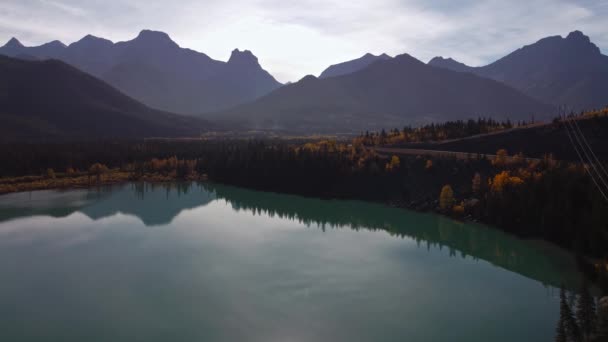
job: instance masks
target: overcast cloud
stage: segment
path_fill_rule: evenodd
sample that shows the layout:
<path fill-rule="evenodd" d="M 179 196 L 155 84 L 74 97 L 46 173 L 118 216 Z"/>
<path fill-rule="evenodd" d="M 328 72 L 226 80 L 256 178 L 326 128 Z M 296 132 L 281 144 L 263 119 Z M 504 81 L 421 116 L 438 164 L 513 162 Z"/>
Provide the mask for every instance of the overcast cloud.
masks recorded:
<path fill-rule="evenodd" d="M 209 0 L 2 0 L 0 4 L 0 41 L 6 41 L 14 36 L 27 45 L 36 45 L 57 39 L 69 44 L 89 33 L 116 41 L 133 39 L 142 28 L 166 31 L 179 45 L 203 52 L 216 59 L 227 60 L 232 50 L 236 48 L 252 50 L 265 68 L 281 81 L 295 81 L 308 74 L 318 75 L 328 65 L 359 57 L 367 52 L 395 54 L 408 53 L 426 62 L 435 55 L 449 56 L 471 65 L 482 65 L 524 45 L 550 35 L 566 35 L 575 29 L 582 30 L 606 53 L 608 46 L 608 1 L 523 0 L 429 0 Z"/>

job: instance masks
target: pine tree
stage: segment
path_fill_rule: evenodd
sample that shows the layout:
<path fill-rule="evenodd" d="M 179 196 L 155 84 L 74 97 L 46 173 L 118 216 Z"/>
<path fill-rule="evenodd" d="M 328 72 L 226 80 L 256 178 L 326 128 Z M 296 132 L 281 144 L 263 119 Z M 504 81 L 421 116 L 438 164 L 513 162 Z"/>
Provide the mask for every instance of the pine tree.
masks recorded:
<path fill-rule="evenodd" d="M 565 324 L 563 317 L 562 317 L 560 313 L 560 317 L 557 326 L 556 333 L 555 342 L 567 342 L 567 336 Z"/>
<path fill-rule="evenodd" d="M 556 335 L 555 342 L 567 342 L 568 338 L 566 320 L 568 313 L 569 308 L 566 299 L 564 287 L 562 286 L 560 289 L 560 311 L 559 318 L 556 330 Z"/>
<path fill-rule="evenodd" d="M 562 287 L 560 290 L 560 320 L 563 322 L 568 339 L 573 342 L 578 342 L 582 341 L 579 328 L 577 324 L 576 320 L 568 303 L 565 289 Z"/>
<path fill-rule="evenodd" d="M 580 294 L 576 303 L 576 318 L 581 331 L 582 336 L 586 339 L 594 332 L 595 328 L 596 314 L 595 303 L 593 298 L 590 293 L 586 282 L 584 281 L 581 289 Z"/>
<path fill-rule="evenodd" d="M 600 299 L 598 306 L 597 321 L 596 329 L 597 333 L 597 341 L 608 340 L 608 297 L 604 297 Z"/>

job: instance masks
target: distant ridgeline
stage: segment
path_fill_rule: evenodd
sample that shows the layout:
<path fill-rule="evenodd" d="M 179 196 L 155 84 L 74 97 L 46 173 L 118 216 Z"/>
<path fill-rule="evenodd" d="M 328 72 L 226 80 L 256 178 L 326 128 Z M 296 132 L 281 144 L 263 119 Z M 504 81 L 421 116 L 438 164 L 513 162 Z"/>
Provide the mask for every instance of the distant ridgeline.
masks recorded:
<path fill-rule="evenodd" d="M 487 117 L 502 121 L 547 121 L 557 115 L 557 106 L 566 106 L 569 110 L 578 111 L 605 107 L 608 102 L 608 59 L 582 32 L 576 31 L 563 38 L 558 36 L 545 38 L 522 48 L 487 66 L 476 68 L 467 66 L 451 59 L 435 58 L 426 64 L 406 54 L 394 57 L 368 54 L 360 58 L 331 66 L 317 78 L 308 75 L 298 82 L 288 85 L 253 102 L 219 113 L 216 118 L 236 122 L 248 122 L 250 126 L 262 129 L 279 129 L 309 132 L 356 132 L 408 125 L 416 126 L 433 122 Z"/>
<path fill-rule="evenodd" d="M 600 49 L 590 41 L 590 38 L 579 31 L 573 31 L 565 38 L 555 36 L 544 38 L 533 44 L 525 46 L 488 65 L 480 67 L 470 67 L 449 58 L 436 57 L 430 61 L 429 65 L 461 72 L 471 73 L 502 82 L 535 98 L 546 103 L 558 106 L 566 106 L 572 110 L 578 111 L 587 109 L 602 108 L 608 104 L 608 56 L 601 54 Z"/>
<path fill-rule="evenodd" d="M 400 127 L 441 121 L 485 117 L 491 117 L 497 120 L 530 120 L 534 118 L 550 118 L 554 112 L 553 106 L 544 103 L 500 82 L 467 73 L 460 73 L 427 65 L 411 56 L 406 54 L 389 59 L 379 60 L 362 69 L 345 75 L 323 78 L 308 76 L 296 83 L 284 86 L 277 90 L 250 103 L 209 116 L 209 118 L 221 121 L 247 123 L 251 127 L 262 129 L 278 129 L 297 132 L 358 132 L 386 127 Z"/>
<path fill-rule="evenodd" d="M 119 90 L 151 107 L 171 112 L 186 114 L 197 114 L 226 108 L 252 100 L 282 86 L 269 73 L 262 69 L 256 57 L 249 51 L 234 50 L 228 62 L 217 61 L 202 53 L 179 47 L 166 33 L 144 30 L 134 39 L 129 41 L 114 43 L 108 40 L 89 35 L 67 46 L 57 40 L 40 46 L 24 47 L 15 37 L 0 49 L 0 54 L 21 59 L 31 60 L 58 59 L 107 82 Z"/>
<path fill-rule="evenodd" d="M 283 86 L 261 67 L 256 57 L 249 51 L 234 50 L 228 62 L 214 60 L 202 53 L 179 47 L 166 33 L 144 30 L 133 40 L 116 43 L 89 35 L 67 46 L 57 41 L 34 47 L 25 47 L 14 37 L 0 49 L 1 54 L 33 63 L 51 58 L 63 61 L 105 82 L 148 107 L 174 113 L 194 115 L 220 124 L 214 127 L 206 124 L 204 128 L 215 129 L 277 131 L 281 133 L 357 133 L 389 127 L 417 126 L 435 122 L 485 118 L 515 123 L 519 121 L 533 122 L 551 120 L 558 112 L 559 105 L 574 111 L 604 107 L 608 102 L 608 59 L 582 32 L 574 31 L 565 38 L 558 36 L 545 38 L 515 51 L 487 66 L 470 67 L 449 58 L 438 57 L 424 63 L 407 54 L 395 56 L 367 54 L 357 59 L 333 65 L 325 70 L 319 78 L 309 75 L 296 82 Z M 14 113 L 0 98 L 0 122 L 36 128 L 27 136 L 35 136 L 37 131 L 58 132 L 54 137 L 77 132 L 90 122 L 75 122 L 71 125 L 57 125 L 44 114 L 71 111 L 70 102 L 46 102 L 43 109 L 25 108 L 25 114 Z M 96 93 L 88 93 L 86 97 L 103 109 L 99 114 L 112 121 L 113 104 Z M 134 137 L 124 133 L 124 126 L 133 126 L 131 121 L 106 130 L 107 136 Z M 48 95 L 33 87 L 28 100 L 36 102 Z M 146 129 L 138 130 L 146 136 L 176 136 Z M 15 134 L 1 137 L 5 140 L 23 140 L 22 134 Z M 63 89 L 67 95 L 76 94 L 75 89 Z M 18 77 L 25 69 L 12 70 Z M 5 82 L 2 87 L 9 90 L 12 85 Z M 120 127 L 123 131 L 116 134 L 111 131 Z"/>

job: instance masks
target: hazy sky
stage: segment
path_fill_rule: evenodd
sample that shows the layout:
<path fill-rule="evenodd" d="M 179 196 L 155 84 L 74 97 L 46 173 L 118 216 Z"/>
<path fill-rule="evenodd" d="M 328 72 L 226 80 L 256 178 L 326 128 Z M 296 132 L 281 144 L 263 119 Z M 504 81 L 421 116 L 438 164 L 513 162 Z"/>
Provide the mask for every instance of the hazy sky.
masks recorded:
<path fill-rule="evenodd" d="M 281 81 L 295 81 L 308 74 L 318 75 L 328 65 L 358 57 L 367 52 L 395 54 L 408 53 L 426 62 L 435 55 L 449 56 L 471 65 L 485 64 L 517 48 L 549 35 L 564 35 L 575 29 L 583 30 L 605 53 L 608 49 L 608 0 L 460 0 L 210 0 L 0 0 L 0 40 L 4 42 L 14 35 L 26 45 L 35 45 L 56 39 L 68 44 L 89 33 L 116 41 L 132 39 L 143 28 L 165 31 L 181 46 L 201 51 L 216 59 L 227 60 L 233 48 L 250 49 L 259 58 L 261 65 Z"/>

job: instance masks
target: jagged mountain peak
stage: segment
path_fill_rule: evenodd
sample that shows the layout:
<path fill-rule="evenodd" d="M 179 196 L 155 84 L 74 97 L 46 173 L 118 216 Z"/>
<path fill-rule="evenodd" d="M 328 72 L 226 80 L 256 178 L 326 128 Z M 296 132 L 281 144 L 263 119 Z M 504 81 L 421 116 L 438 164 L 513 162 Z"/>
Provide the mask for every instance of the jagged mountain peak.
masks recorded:
<path fill-rule="evenodd" d="M 137 38 L 153 38 L 170 39 L 169 35 L 166 33 L 161 31 L 146 29 L 142 29 L 139 34 Z"/>
<path fill-rule="evenodd" d="M 17 48 L 23 48 L 24 46 L 17 38 L 13 37 L 4 45 L 4 47 Z"/>
<path fill-rule="evenodd" d="M 539 40 L 535 43 L 525 46 L 515 52 L 521 51 L 536 50 L 543 51 L 547 53 L 546 49 L 552 49 L 562 51 L 566 54 L 573 54 L 577 55 L 586 54 L 601 54 L 600 49 L 591 41 L 589 36 L 578 30 L 576 30 L 569 33 L 565 38 L 559 35 L 546 37 Z"/>
<path fill-rule="evenodd" d="M 583 33 L 582 31 L 576 30 L 571 32 L 570 32 L 566 38 L 566 39 L 570 40 L 583 41 L 589 43 L 590 43 L 590 38 Z"/>
<path fill-rule="evenodd" d="M 456 60 L 450 57 L 445 58 L 441 56 L 438 56 L 431 59 L 428 63 L 428 65 L 439 67 L 455 71 L 463 72 L 470 71 L 471 67 L 467 66 L 467 65 Z"/>
<path fill-rule="evenodd" d="M 437 56 L 433 58 L 429 61 L 429 63 L 434 62 L 457 62 L 457 61 L 450 57 L 444 58 L 446 57 L 441 56 Z"/>
<path fill-rule="evenodd" d="M 375 55 L 372 53 L 367 53 L 360 58 L 360 59 L 364 59 L 379 60 L 383 60 L 393 58 L 391 57 L 385 53 L 383 53 L 379 55 Z"/>
<path fill-rule="evenodd" d="M 145 29 L 144 28 L 132 42 L 139 42 L 147 45 L 156 44 L 171 45 L 177 47 L 178 46 L 170 37 L 167 33 L 161 31 L 157 31 Z"/>
<path fill-rule="evenodd" d="M 387 54 L 385 53 L 379 54 L 381 55 L 376 55 L 372 53 L 369 53 L 369 52 L 365 54 L 364 57 L 386 57 L 390 58 L 391 57 Z"/>
<path fill-rule="evenodd" d="M 229 64 L 242 65 L 252 65 L 257 66 L 259 65 L 258 58 L 249 50 L 244 50 L 242 51 L 238 49 L 234 49 L 231 54 L 231 56 L 228 62 Z"/>
<path fill-rule="evenodd" d="M 64 43 L 58 40 L 53 40 L 52 42 L 46 43 L 40 46 L 48 47 L 59 48 L 65 48 L 66 46 Z"/>
<path fill-rule="evenodd" d="M 597 55 L 601 54 L 599 47 L 592 42 L 591 43 L 590 37 L 584 34 L 583 32 L 576 30 L 577 31 L 570 32 L 565 39 L 565 40 L 571 48 Z"/>
<path fill-rule="evenodd" d="M 78 41 L 71 44 L 72 45 L 88 45 L 97 44 L 112 45 L 113 43 L 112 41 L 102 38 L 89 34 L 88 34 L 82 38 Z"/>
<path fill-rule="evenodd" d="M 395 61 L 412 63 L 423 64 L 425 64 L 423 62 L 416 58 L 410 55 L 410 54 L 405 53 L 396 56 L 393 58 Z"/>

